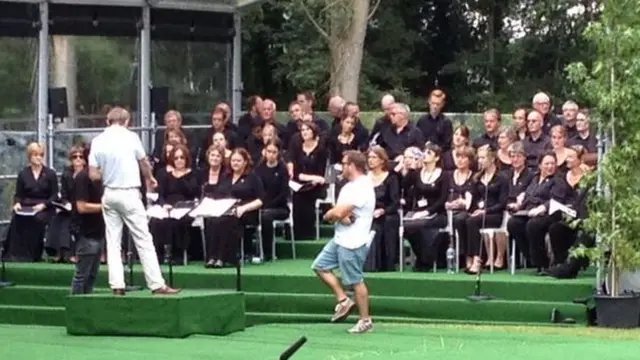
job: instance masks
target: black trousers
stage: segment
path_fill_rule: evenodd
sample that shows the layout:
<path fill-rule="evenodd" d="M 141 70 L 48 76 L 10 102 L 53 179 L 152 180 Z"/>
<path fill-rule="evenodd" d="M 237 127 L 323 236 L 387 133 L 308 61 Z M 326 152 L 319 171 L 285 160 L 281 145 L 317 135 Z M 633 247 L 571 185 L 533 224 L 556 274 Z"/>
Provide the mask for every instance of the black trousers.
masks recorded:
<path fill-rule="evenodd" d="M 440 229 L 444 228 L 447 224 L 447 218 L 446 214 L 439 214 L 432 219 L 404 220 L 405 236 L 409 241 L 416 256 L 416 262 L 414 268 L 417 270 L 426 270 L 436 262 L 437 258 L 438 242 L 437 242 Z"/>
<path fill-rule="evenodd" d="M 468 217 L 466 221 L 467 235 L 468 244 L 467 251 L 467 256 L 483 256 L 480 252 L 482 237 L 480 233 L 480 229 L 491 228 L 498 228 L 502 224 L 503 218 L 503 213 L 498 214 L 487 214 L 483 216 Z"/>
<path fill-rule="evenodd" d="M 543 216 L 531 217 L 515 216 L 509 219 L 507 226 L 509 234 L 515 241 L 518 249 L 524 253 L 530 261 L 533 266 L 539 268 L 545 268 L 549 266 L 549 261 L 546 250 L 545 243 L 545 238 L 550 226 L 554 220 L 549 215 L 541 215 Z"/>
<path fill-rule="evenodd" d="M 73 253 L 73 243 L 70 229 L 71 219 L 71 212 L 60 212 L 55 214 L 51 220 L 47 229 L 45 248 L 45 250 L 49 256 L 55 256 L 62 257 Z"/>
<path fill-rule="evenodd" d="M 315 208 L 315 204 L 316 200 L 322 198 L 327 192 L 322 188 L 314 188 L 306 191 L 294 192 L 292 196 L 293 210 L 293 218 L 296 235 L 296 238 L 300 240 L 315 240 L 316 232 L 316 228 L 315 221 L 316 217 Z"/>
<path fill-rule="evenodd" d="M 399 255 L 399 232 L 400 220 L 399 215 L 395 214 L 385 215 L 373 221 L 372 228 L 376 233 L 368 253 L 364 266 L 364 270 L 369 272 L 382 271 L 395 271 L 395 265 L 397 264 Z"/>
<path fill-rule="evenodd" d="M 468 249 L 468 238 L 467 221 L 471 215 L 465 211 L 453 212 L 452 225 L 453 225 L 454 237 L 457 233 L 459 244 L 459 250 L 461 256 L 471 256 Z"/>
<path fill-rule="evenodd" d="M 560 222 L 555 222 L 549 226 L 549 231 L 548 229 L 551 249 L 553 253 L 553 265 L 563 263 L 567 260 L 569 250 L 577 241 L 577 231 L 561 220 Z"/>
<path fill-rule="evenodd" d="M 100 238 L 87 237 L 83 236 L 76 236 L 76 253 L 78 260 L 75 267 L 75 272 L 72 280 L 71 291 L 72 294 L 88 294 L 92 293 L 97 275 L 100 265 L 100 256 L 104 240 Z"/>
<path fill-rule="evenodd" d="M 167 246 L 170 246 L 171 256 L 175 258 L 181 258 L 184 250 L 189 248 L 190 240 L 190 229 L 194 219 L 185 215 L 182 219 L 152 219 L 149 226 L 152 233 L 157 254 L 160 261 L 168 260 Z"/>
<path fill-rule="evenodd" d="M 274 241 L 274 234 L 273 221 L 278 220 L 286 220 L 289 216 L 289 208 L 269 208 L 261 210 L 261 234 L 262 242 L 265 254 L 265 259 L 269 260 L 273 258 L 273 250 L 272 246 Z"/>

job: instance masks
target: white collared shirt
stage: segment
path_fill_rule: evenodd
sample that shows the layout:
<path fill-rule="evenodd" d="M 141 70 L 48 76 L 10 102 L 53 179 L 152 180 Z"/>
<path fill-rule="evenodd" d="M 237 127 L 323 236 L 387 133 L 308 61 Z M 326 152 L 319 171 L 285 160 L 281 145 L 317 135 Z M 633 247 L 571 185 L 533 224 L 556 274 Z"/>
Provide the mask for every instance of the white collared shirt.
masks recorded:
<path fill-rule="evenodd" d="M 90 166 L 100 168 L 102 175 L 102 181 L 105 187 L 110 188 L 139 188 L 141 185 L 140 170 L 138 161 L 144 158 L 146 154 L 140 139 L 137 134 L 120 125 L 111 125 L 105 129 L 102 133 L 93 139 L 91 145 L 91 149 L 88 161 Z"/>

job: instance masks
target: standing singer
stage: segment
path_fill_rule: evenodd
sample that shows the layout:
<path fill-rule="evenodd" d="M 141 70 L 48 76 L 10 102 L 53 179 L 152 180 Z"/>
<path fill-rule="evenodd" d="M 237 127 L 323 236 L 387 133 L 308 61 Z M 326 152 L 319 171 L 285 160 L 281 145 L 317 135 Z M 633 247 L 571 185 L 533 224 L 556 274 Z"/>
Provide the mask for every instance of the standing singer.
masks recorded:
<path fill-rule="evenodd" d="M 130 120 L 130 112 L 120 107 L 115 107 L 107 114 L 107 128 L 92 141 L 88 162 L 90 178 L 95 181 L 102 180 L 104 191 L 102 198 L 103 217 L 106 229 L 107 258 L 110 287 L 115 295 L 125 295 L 125 286 L 124 270 L 121 255 L 121 243 L 124 223 L 128 228 L 139 255 L 147 286 L 155 294 L 175 294 L 180 291 L 166 286 L 161 272 L 152 237 L 149 231 L 146 212 L 142 201 L 140 171 L 151 189 L 155 188 L 157 183 L 139 137 L 127 128 Z"/>
<path fill-rule="evenodd" d="M 366 156 L 358 151 L 351 150 L 344 153 L 342 163 L 343 177 L 350 181 L 342 187 L 336 205 L 323 216 L 325 220 L 336 222 L 334 238 L 328 242 L 313 263 L 312 268 L 324 283 L 332 289 L 337 301 L 332 322 L 338 322 L 346 319 L 353 308 L 357 303 L 360 317 L 358 323 L 350 329 L 349 333 L 363 333 L 371 330 L 373 326 L 369 313 L 368 290 L 364 282 L 363 273 L 363 267 L 367 257 L 369 240 L 376 200 L 372 180 L 365 174 L 366 164 Z M 355 302 L 348 297 L 331 270 L 340 268 L 342 276 L 342 282 L 345 287 L 353 287 L 355 295 Z"/>

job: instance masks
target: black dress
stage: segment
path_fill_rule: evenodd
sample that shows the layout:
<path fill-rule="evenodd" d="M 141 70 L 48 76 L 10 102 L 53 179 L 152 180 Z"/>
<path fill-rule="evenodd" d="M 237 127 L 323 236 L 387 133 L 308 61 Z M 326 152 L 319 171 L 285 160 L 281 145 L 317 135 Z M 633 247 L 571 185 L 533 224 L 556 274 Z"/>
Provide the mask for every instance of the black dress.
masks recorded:
<path fill-rule="evenodd" d="M 194 219 L 187 215 L 182 218 L 178 219 L 169 218 L 165 219 L 152 219 L 151 224 L 154 234 L 154 240 L 159 260 L 169 260 L 167 250 L 167 246 L 172 246 L 170 251 L 176 258 L 180 258 L 184 250 L 188 249 L 190 241 L 190 229 Z M 158 200 L 156 204 L 162 206 L 166 205 L 175 206 L 178 202 L 192 201 L 198 198 L 200 194 L 197 175 L 196 171 L 191 171 L 177 178 L 173 173 L 167 173 L 158 179 Z"/>
<path fill-rule="evenodd" d="M 316 200 L 326 197 L 326 186 L 308 184 L 293 194 L 293 216 L 294 226 L 296 233 L 296 238 L 302 240 L 308 240 L 315 239 L 315 206 Z M 299 178 L 300 174 L 324 176 L 327 163 L 328 152 L 322 140 L 319 140 L 317 145 L 311 152 L 304 152 L 302 142 L 293 140 L 288 155 L 290 160 L 293 164 L 293 180 L 302 183 Z"/>
<path fill-rule="evenodd" d="M 411 211 L 405 215 L 404 225 L 405 229 L 405 236 L 409 241 L 416 256 L 415 270 L 421 271 L 428 270 L 431 265 L 435 263 L 437 256 L 438 244 L 437 240 L 441 229 L 447 225 L 447 217 L 445 207 L 449 187 L 447 174 L 440 169 L 439 177 L 434 175 L 424 183 L 420 171 L 410 170 L 403 179 L 404 187 L 410 190 L 406 192 L 411 194 L 411 199 L 407 199 L 411 204 Z M 414 212 L 428 211 L 429 215 L 427 219 L 411 219 Z"/>
<path fill-rule="evenodd" d="M 398 175 L 390 171 L 384 180 L 374 188 L 376 199 L 376 209 L 384 209 L 384 214 L 374 220 L 372 224 L 372 230 L 376 231 L 375 237 L 371 244 L 364 267 L 364 271 L 395 271 L 395 265 L 398 261 L 399 241 L 399 232 L 400 220 L 398 211 L 400 204 L 400 187 Z"/>
<path fill-rule="evenodd" d="M 234 264 L 239 260 L 240 250 L 240 243 L 244 236 L 245 247 L 248 252 L 247 242 L 251 240 L 245 230 L 249 226 L 255 226 L 258 222 L 258 211 L 253 211 L 248 213 L 243 214 L 241 219 L 234 215 L 222 216 L 219 229 L 223 229 L 217 241 L 212 244 L 212 250 L 213 254 L 218 254 L 220 260 L 226 264 Z M 238 205 L 243 205 L 251 202 L 255 200 L 264 198 L 264 191 L 261 180 L 254 173 L 250 173 L 243 175 L 234 182 L 232 173 L 225 173 L 219 180 L 218 187 L 216 193 L 219 198 L 232 198 L 239 201 Z"/>
<path fill-rule="evenodd" d="M 71 218 L 72 212 L 58 208 L 48 227 L 45 248 L 48 255 L 60 257 L 60 260 L 66 260 L 65 257 L 71 255 L 69 253 L 72 249 L 73 244 L 70 230 Z M 60 178 L 60 195 L 58 202 L 62 204 L 73 204 L 74 184 L 75 183 L 73 169 L 67 167 Z"/>
<path fill-rule="evenodd" d="M 56 174 L 51 168 L 43 167 L 39 175 L 35 177 L 30 167 L 26 167 L 18 174 L 14 203 L 20 203 L 23 207 L 43 204 L 47 207 L 34 216 L 13 215 L 5 243 L 8 260 L 13 261 L 21 261 L 32 262 L 41 260 L 44 246 L 44 237 L 46 228 L 55 212 L 52 202 L 58 198 L 58 183 Z"/>
<path fill-rule="evenodd" d="M 472 171 L 469 170 L 467 176 L 460 179 L 457 183 L 455 176 L 456 172 L 454 171 L 450 173 L 448 203 L 459 199 L 465 199 L 465 202 L 470 196 L 472 201 L 473 201 L 474 188 L 475 184 Z M 467 237 L 467 220 L 470 216 L 470 206 L 463 208 L 452 210 L 453 214 L 452 220 L 454 231 L 456 231 L 459 241 L 459 251 L 461 256 L 467 254 L 467 248 L 468 244 Z"/>
<path fill-rule="evenodd" d="M 223 231 L 220 230 L 224 224 L 221 218 L 206 218 L 203 220 L 204 226 L 204 231 L 205 249 L 203 249 L 203 257 L 205 261 L 216 260 L 220 258 L 220 255 L 213 252 L 215 248 L 214 244 L 218 243 Z M 219 187 L 220 181 L 225 171 L 225 168 L 220 168 L 218 174 L 217 182 L 213 183 L 209 182 L 209 178 L 210 168 L 205 168 L 201 174 L 201 197 L 204 198 L 220 199 L 221 195 L 219 191 Z"/>
<path fill-rule="evenodd" d="M 261 235 L 265 256 L 265 260 L 269 260 L 273 258 L 272 248 L 274 237 L 273 220 L 284 220 L 288 218 L 290 211 L 288 205 L 289 192 L 288 181 L 289 179 L 285 163 L 280 161 L 274 167 L 270 166 L 265 162 L 261 162 L 254 170 L 255 173 L 262 182 L 264 190 L 263 205 L 261 209 Z"/>

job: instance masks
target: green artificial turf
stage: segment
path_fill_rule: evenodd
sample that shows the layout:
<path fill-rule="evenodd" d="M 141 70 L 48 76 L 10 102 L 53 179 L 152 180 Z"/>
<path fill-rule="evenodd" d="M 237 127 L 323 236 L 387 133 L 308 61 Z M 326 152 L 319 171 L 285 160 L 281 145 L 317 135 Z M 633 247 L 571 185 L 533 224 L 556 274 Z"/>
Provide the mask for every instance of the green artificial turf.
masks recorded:
<path fill-rule="evenodd" d="M 290 359 L 299 360 L 401 359 L 407 360 L 481 358 L 495 360 L 547 360 L 551 359 L 584 360 L 636 360 L 640 349 L 640 331 L 611 331 L 587 328 L 579 329 L 504 326 L 500 327 L 430 325 L 426 326 L 387 324 L 376 324 L 372 333 L 351 336 L 344 331 L 352 324 L 314 324 L 310 325 L 269 325 L 257 326 L 225 337 L 195 336 L 185 339 L 169 339 L 126 337 L 69 337 L 62 328 L 0 325 L 0 359 L 42 360 L 53 356 L 66 360 L 101 360 L 124 359 L 189 360 L 218 359 L 231 360 L 258 359 L 263 360 L 278 359 L 281 352 L 302 335 L 309 341 Z"/>

